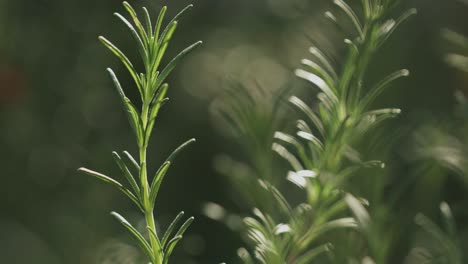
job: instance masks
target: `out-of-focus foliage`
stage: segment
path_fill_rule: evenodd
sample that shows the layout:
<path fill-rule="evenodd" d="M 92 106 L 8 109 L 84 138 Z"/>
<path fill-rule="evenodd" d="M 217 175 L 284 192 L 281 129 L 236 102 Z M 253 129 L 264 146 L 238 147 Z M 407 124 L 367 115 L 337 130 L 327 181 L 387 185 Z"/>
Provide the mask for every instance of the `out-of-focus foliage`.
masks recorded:
<path fill-rule="evenodd" d="M 448 30 L 443 30 L 443 36 L 450 45 L 453 46 L 453 50 L 445 56 L 445 60 L 451 65 L 463 71 L 468 72 L 468 38 L 455 32 Z"/>
<path fill-rule="evenodd" d="M 444 202 L 440 204 L 440 209 L 442 217 L 443 227 L 440 227 L 425 216 L 421 214 L 417 215 L 415 219 L 416 222 L 425 232 L 424 242 L 425 246 L 413 249 L 408 257 L 407 262 L 410 263 L 449 263 L 459 264 L 464 263 L 463 258 L 463 253 L 458 240 L 458 235 L 455 222 L 450 208 L 447 203 Z"/>
<path fill-rule="evenodd" d="M 109 10 L 124 11 L 119 1 L 19 0 L 0 0 L 0 144 L 1 148 L 0 221 L 0 263 L 137 263 L 139 252 L 131 238 L 122 232 L 120 224 L 109 221 L 107 211 L 120 210 L 140 231 L 146 228 L 142 217 L 136 213 L 132 202 L 99 183 L 76 175 L 76 168 L 83 163 L 117 176 L 118 170 L 109 154 L 112 149 L 129 147 L 131 153 L 138 152 L 116 93 L 108 88 L 112 84 L 103 70 L 109 63 L 109 54 L 103 50 L 96 38 L 104 32 L 113 32 L 109 36 L 133 61 L 139 53 L 133 52 L 133 42 L 115 21 Z M 256 177 L 244 189 L 262 190 L 270 185 L 259 185 L 256 169 L 243 141 L 218 133 L 219 119 L 210 118 L 209 109 L 214 98 L 230 98 L 225 92 L 229 85 L 237 95 L 239 89 L 225 82 L 229 77 L 246 89 L 260 86 L 265 101 L 279 89 L 290 91 L 310 105 L 310 85 L 290 76 L 310 45 L 319 46 L 339 72 L 345 49 L 340 31 L 349 32 L 354 24 L 345 22 L 344 13 L 335 13 L 341 28 L 336 28 L 323 14 L 330 6 L 329 0 L 243 0 L 229 1 L 211 0 L 187 1 L 131 0 L 133 6 L 145 5 L 151 13 L 168 4 L 168 17 L 192 2 L 198 7 L 184 17 L 166 58 L 170 58 L 196 38 L 204 39 L 204 47 L 191 54 L 169 78 L 174 104 L 168 104 L 162 111 L 154 138 L 158 147 L 148 151 L 148 159 L 161 164 L 173 147 L 189 137 L 197 138 L 197 154 L 180 156 L 159 195 L 157 228 L 164 231 L 181 207 L 197 218 L 171 259 L 172 263 L 236 263 L 236 248 L 246 246 L 240 235 L 199 214 L 204 201 L 214 201 L 222 207 L 210 202 L 207 208 L 213 218 L 221 218 L 232 227 L 239 229 L 240 216 L 252 215 L 252 206 L 234 190 L 233 185 L 213 164 L 213 159 L 228 162 L 241 172 Z M 388 72 L 403 66 L 412 69 L 412 75 L 384 94 L 374 105 L 397 107 L 405 110 L 401 117 L 384 124 L 357 144 L 363 160 L 386 160 L 386 169 L 370 168 L 361 171 L 348 185 L 355 197 L 366 197 L 372 207 L 365 206 L 374 225 L 373 233 L 380 243 L 393 245 L 385 252 L 391 252 L 391 263 L 399 263 L 416 246 L 428 236 L 413 221 L 416 212 L 420 212 L 445 231 L 437 205 L 446 200 L 453 212 L 461 248 L 466 252 L 466 191 L 453 172 L 440 166 L 426 167 L 404 159 L 413 155 L 413 138 L 421 123 L 428 124 L 463 143 L 457 120 L 452 115 L 454 90 L 460 90 L 466 94 L 467 74 L 448 65 L 444 58 L 446 53 L 465 54 L 441 38 L 441 29 L 448 29 L 462 36 L 468 36 L 466 0 L 429 1 L 425 0 L 406 0 L 390 15 L 396 18 L 401 10 L 416 7 L 420 14 L 394 34 L 376 56 L 367 76 L 372 84 Z M 304 192 L 287 182 L 284 162 L 270 151 L 271 138 L 262 138 L 265 153 L 271 154 L 257 159 L 270 160 L 274 167 L 266 177 L 277 179 L 277 188 L 295 204 L 304 200 Z M 283 104 L 284 119 L 276 121 L 274 130 L 291 131 L 297 116 Z M 333 232 L 326 235 L 332 242 L 364 248 L 363 243 L 352 243 L 364 237 L 350 230 L 348 240 Z M 124 87 L 131 85 L 132 79 L 124 74 L 125 66 L 116 66 L 115 71 Z M 126 93 L 130 100 L 138 101 L 137 90 Z M 354 10 L 360 7 L 360 1 L 349 1 Z M 340 247 L 334 246 L 333 253 L 344 255 Z M 331 249 L 324 240 L 322 251 Z M 436 165 L 432 158 L 423 164 Z M 219 152 L 229 159 L 217 159 Z"/>
<path fill-rule="evenodd" d="M 325 54 L 316 47 L 309 48 L 314 60 L 302 59 L 303 69 L 296 70 L 296 75 L 310 82 L 319 89 L 318 104 L 314 110 L 296 96 L 290 97 L 289 102 L 297 108 L 306 120 L 297 120 L 297 131 L 295 136 L 277 131 L 274 136 L 279 143 L 273 143 L 272 149 L 287 161 L 293 170 L 289 172 L 287 179 L 306 191 L 306 200 L 295 207 L 270 183 L 262 182 L 271 195 L 270 202 L 276 204 L 277 211 L 282 212 L 281 218 L 255 209 L 256 219 L 246 217 L 247 233 L 254 247 L 253 256 L 242 254 L 242 259 L 247 263 L 323 263 L 320 253 L 329 252 L 330 262 L 335 263 L 362 260 L 366 262 L 387 263 L 387 247 L 374 236 L 374 226 L 367 211 L 361 204 L 366 202 L 347 193 L 346 189 L 349 181 L 361 168 L 384 165 L 379 160 L 363 161 L 355 147 L 355 142 L 364 136 L 379 123 L 400 113 L 400 109 L 389 109 L 369 110 L 370 106 L 389 84 L 401 77 L 409 75 L 407 70 L 397 71 L 373 85 L 366 78 L 367 71 L 376 52 L 402 22 L 414 14 L 414 10 L 408 11 L 395 20 L 387 18 L 389 13 L 396 5 L 391 1 L 362 1 L 363 18 L 359 17 L 347 3 L 339 0 L 334 2 L 345 15 L 346 21 L 352 24 L 356 36 L 353 41 L 346 39 L 345 43 L 349 46 L 345 62 L 339 75 Z M 352 253 L 334 254 L 330 245 L 324 243 L 323 235 L 340 228 L 359 228 L 363 233 L 369 248 L 364 255 Z M 347 205 L 351 208 L 355 218 L 345 216 Z M 326 16 L 336 22 L 336 15 L 327 11 Z"/>

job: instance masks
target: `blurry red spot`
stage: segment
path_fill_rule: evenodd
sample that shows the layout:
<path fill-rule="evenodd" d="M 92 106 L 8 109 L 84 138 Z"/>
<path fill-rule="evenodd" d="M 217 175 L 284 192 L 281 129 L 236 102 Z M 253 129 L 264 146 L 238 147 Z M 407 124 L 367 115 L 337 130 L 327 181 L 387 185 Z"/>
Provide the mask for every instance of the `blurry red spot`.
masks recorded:
<path fill-rule="evenodd" d="M 18 69 L 11 65 L 0 65 L 0 103 L 4 104 L 17 102 L 24 95 L 25 89 L 25 82 L 24 75 Z"/>

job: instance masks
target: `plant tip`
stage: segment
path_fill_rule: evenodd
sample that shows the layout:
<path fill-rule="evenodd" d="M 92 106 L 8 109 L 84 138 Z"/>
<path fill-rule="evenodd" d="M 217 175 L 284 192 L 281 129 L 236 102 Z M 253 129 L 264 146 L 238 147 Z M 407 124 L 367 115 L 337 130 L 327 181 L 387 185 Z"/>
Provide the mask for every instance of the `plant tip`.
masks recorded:
<path fill-rule="evenodd" d="M 449 205 L 444 201 L 445 202 L 441 202 L 440 206 L 440 210 L 445 214 L 443 215 L 451 215 L 451 211 Z"/>

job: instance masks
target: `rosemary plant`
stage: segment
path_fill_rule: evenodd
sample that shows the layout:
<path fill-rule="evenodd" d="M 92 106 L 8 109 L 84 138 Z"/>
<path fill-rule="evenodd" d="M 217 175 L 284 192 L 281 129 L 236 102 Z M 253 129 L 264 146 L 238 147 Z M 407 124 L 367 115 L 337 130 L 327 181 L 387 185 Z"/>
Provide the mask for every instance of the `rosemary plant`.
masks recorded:
<path fill-rule="evenodd" d="M 154 210 L 159 189 L 164 178 L 174 159 L 178 153 L 195 140 L 191 139 L 184 143 L 174 151 L 158 169 L 153 179 L 149 177 L 147 162 L 147 150 L 156 118 L 160 109 L 167 100 L 166 95 L 169 87 L 165 80 L 175 67 L 184 57 L 201 44 L 200 40 L 181 52 L 175 57 L 160 71 L 161 62 L 171 39 L 176 30 L 179 17 L 193 5 L 188 6 L 175 16 L 163 30 L 162 26 L 167 7 L 163 7 L 159 13 L 155 24 L 152 23 L 149 11 L 143 6 L 144 18 L 144 25 L 140 20 L 136 12 L 128 2 L 123 2 L 123 5 L 130 16 L 133 24 L 118 12 L 114 15 L 120 20 L 130 32 L 135 41 L 144 66 L 144 73 L 138 73 L 132 63 L 124 53 L 108 40 L 100 35 L 99 40 L 122 62 L 129 72 L 140 95 L 141 101 L 141 110 L 137 110 L 137 108 L 126 95 L 115 73 L 109 67 L 108 72 L 122 101 L 123 106 L 135 135 L 139 151 L 139 158 L 138 162 L 128 151 L 123 151 L 121 155 L 116 152 L 112 153 L 114 159 L 128 183 L 129 187 L 104 174 L 85 168 L 79 168 L 80 172 L 97 178 L 115 187 L 128 197 L 144 215 L 146 222 L 147 236 L 143 235 L 122 216 L 115 212 L 110 213 L 131 233 L 151 263 L 156 264 L 167 264 L 174 248 L 192 222 L 194 217 L 189 218 L 179 227 L 178 231 L 174 232 L 185 214 L 180 212 L 162 236 L 156 229 Z M 149 237 L 148 241 L 145 237 Z"/>
<path fill-rule="evenodd" d="M 291 206 L 285 197 L 272 184 L 264 183 L 277 203 L 277 207 L 283 214 L 283 218 L 275 219 L 259 210 L 253 210 L 257 218 L 246 218 L 245 222 L 248 228 L 248 233 L 254 245 L 255 258 L 243 249 L 241 256 L 245 263 L 281 264 L 285 263 L 306 264 L 315 262 L 324 263 L 323 253 L 332 251 L 333 246 L 321 237 L 324 233 L 340 228 L 361 228 L 370 224 L 367 213 L 363 210 L 368 201 L 355 197 L 345 191 L 350 179 L 362 168 L 376 166 L 385 167 L 380 160 L 363 161 L 355 147 L 371 130 L 383 121 L 399 114 L 401 110 L 393 108 L 369 110 L 373 102 L 394 81 L 409 74 L 409 70 L 400 70 L 386 77 L 375 85 L 370 85 L 366 78 L 366 73 L 375 54 L 401 23 L 415 13 L 414 9 L 409 10 L 396 20 L 388 18 L 390 11 L 397 6 L 398 1 L 386 0 L 362 0 L 362 12 L 356 12 L 343 0 L 332 1 L 348 19 L 356 31 L 354 40 L 346 39 L 345 42 L 348 46 L 348 54 L 339 74 L 335 69 L 327 56 L 316 47 L 311 47 L 310 52 L 315 60 L 305 59 L 301 62 L 304 67 L 296 71 L 297 76 L 310 82 L 320 90 L 318 95 L 319 103 L 317 109 L 313 109 L 297 97 L 293 96 L 289 100 L 305 117 L 307 121 L 298 120 L 296 136 L 279 131 L 275 135 L 277 142 L 273 144 L 273 150 L 288 161 L 293 169 L 287 179 L 306 191 L 307 200 L 295 207 Z M 357 257 L 362 259 L 363 263 L 385 263 L 371 256 L 363 255 Z M 350 256 L 338 260 L 332 254 L 328 254 L 330 262 L 341 263 L 350 261 L 354 258 Z M 354 217 L 346 217 L 348 206 L 354 213 Z M 326 16 L 337 22 L 336 16 L 327 11 Z"/>

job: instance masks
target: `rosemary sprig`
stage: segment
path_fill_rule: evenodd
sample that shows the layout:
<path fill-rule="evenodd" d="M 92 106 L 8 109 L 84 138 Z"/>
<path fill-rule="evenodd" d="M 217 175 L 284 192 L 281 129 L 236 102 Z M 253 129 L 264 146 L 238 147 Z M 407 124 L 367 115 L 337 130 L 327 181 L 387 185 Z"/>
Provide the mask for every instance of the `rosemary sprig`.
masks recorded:
<path fill-rule="evenodd" d="M 192 7 L 192 5 L 187 6 L 172 19 L 163 30 L 162 25 L 167 7 L 162 8 L 154 25 L 147 9 L 143 6 L 144 18 L 142 23 L 136 12 L 128 2 L 123 2 L 124 7 L 131 18 L 130 21 L 118 13 L 114 14 L 124 25 L 128 29 L 136 43 L 137 48 L 144 65 L 144 73 L 138 73 L 134 66 L 127 56 L 111 42 L 101 35 L 98 39 L 122 62 L 129 72 L 140 95 L 141 101 L 141 110 L 137 109 L 135 105 L 126 95 L 115 73 L 109 67 L 107 70 L 121 99 L 123 106 L 135 135 L 139 151 L 139 162 L 127 151 L 122 152 L 127 162 L 116 152 L 112 153 L 117 164 L 129 185 L 130 189 L 112 178 L 103 174 L 84 168 L 78 169 L 82 173 L 93 176 L 116 187 L 132 200 L 145 217 L 149 241 L 124 218 L 116 212 L 111 213 L 134 237 L 150 262 L 154 264 L 167 264 L 174 248 L 192 222 L 194 217 L 187 218 L 174 235 L 174 231 L 180 223 L 183 213 L 182 211 L 168 229 L 162 238 L 157 232 L 155 223 L 154 210 L 157 195 L 162 182 L 176 155 L 195 140 L 191 139 L 184 143 L 174 151 L 158 169 L 153 179 L 149 179 L 147 164 L 147 151 L 151 135 L 159 110 L 167 100 L 166 95 L 169 87 L 165 80 L 183 58 L 200 45 L 201 41 L 195 43 L 183 50 L 176 56 L 160 71 L 160 64 L 172 37 L 176 30 L 180 16 Z M 131 168 L 126 164 L 130 164 Z"/>
<path fill-rule="evenodd" d="M 399 70 L 372 86 L 366 81 L 366 73 L 376 52 L 402 22 L 415 13 L 414 9 L 409 10 L 396 20 L 388 18 L 389 11 L 395 7 L 398 1 L 386 0 L 362 0 L 362 12 L 355 12 L 344 0 L 333 0 L 336 5 L 354 27 L 356 36 L 353 40 L 347 38 L 345 42 L 348 46 L 348 54 L 340 73 L 335 70 L 327 57 L 316 47 L 311 47 L 310 52 L 313 58 L 301 60 L 303 68 L 296 70 L 297 76 L 311 83 L 319 89 L 317 109 L 312 109 L 298 97 L 290 97 L 289 102 L 296 107 L 306 120 L 297 120 L 297 130 L 295 135 L 279 132 L 274 135 L 278 143 L 273 143 L 273 150 L 290 163 L 293 170 L 288 175 L 288 179 L 306 192 L 307 200 L 295 207 L 291 206 L 283 195 L 274 187 L 268 184 L 264 184 L 270 191 L 279 211 L 283 213 L 283 219 L 275 219 L 255 209 L 256 218 L 249 218 L 245 220 L 250 238 L 254 245 L 254 258 L 244 251 L 241 257 L 245 263 L 315 263 L 323 263 L 322 253 L 327 253 L 331 261 L 339 261 L 333 257 L 331 244 L 323 243 L 322 235 L 338 228 L 361 228 L 369 222 L 366 212 L 362 210 L 367 203 L 365 199 L 355 197 L 343 190 L 350 178 L 361 168 L 375 166 L 385 167 L 381 161 L 364 161 L 354 147 L 357 141 L 363 139 L 368 132 L 383 121 L 397 115 L 402 111 L 393 108 L 387 109 L 369 110 L 370 106 L 385 89 L 396 80 L 409 74 L 409 70 Z M 350 207 L 355 217 L 345 217 L 348 207 Z M 368 263 L 373 263 L 372 256 L 364 256 Z M 331 12 L 326 12 L 327 17 L 336 18 Z"/>

